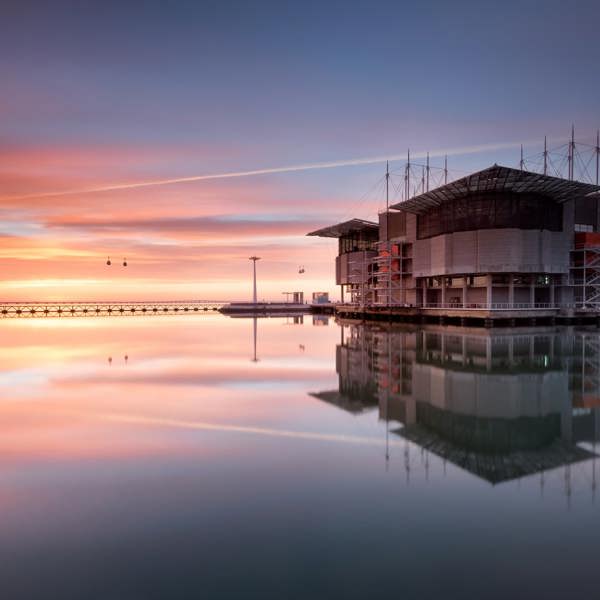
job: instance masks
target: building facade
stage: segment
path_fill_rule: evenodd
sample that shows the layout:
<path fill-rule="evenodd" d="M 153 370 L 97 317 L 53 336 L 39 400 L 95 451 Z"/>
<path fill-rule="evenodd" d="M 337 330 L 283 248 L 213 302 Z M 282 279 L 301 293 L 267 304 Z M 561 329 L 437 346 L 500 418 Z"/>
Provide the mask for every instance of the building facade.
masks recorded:
<path fill-rule="evenodd" d="M 378 223 L 356 219 L 312 232 L 307 235 L 338 238 L 339 249 L 336 264 L 336 283 L 342 287 L 342 302 L 368 307 L 418 307 L 422 309 L 496 310 L 577 308 L 600 311 L 600 186 L 495 165 L 489 168 L 403 201 L 380 215 Z"/>

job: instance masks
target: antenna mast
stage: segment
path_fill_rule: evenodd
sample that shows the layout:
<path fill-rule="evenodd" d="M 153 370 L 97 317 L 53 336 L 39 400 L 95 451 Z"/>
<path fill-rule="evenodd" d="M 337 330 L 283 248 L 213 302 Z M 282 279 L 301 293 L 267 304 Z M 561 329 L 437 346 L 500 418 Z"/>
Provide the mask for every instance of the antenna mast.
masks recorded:
<path fill-rule="evenodd" d="M 385 174 L 386 182 L 386 212 L 388 211 L 389 207 L 389 179 L 390 175 L 389 172 L 389 161 L 386 161 L 386 176 Z"/>
<path fill-rule="evenodd" d="M 410 151 L 408 148 L 407 155 L 407 161 L 405 171 L 405 200 L 409 199 L 410 193 Z"/>
<path fill-rule="evenodd" d="M 427 193 L 429 191 L 430 171 L 429 156 L 429 152 L 427 152 L 426 172 L 426 189 Z"/>
<path fill-rule="evenodd" d="M 524 166 L 523 149 L 523 144 L 521 144 L 520 149 L 520 170 L 522 171 L 524 170 Z"/>
<path fill-rule="evenodd" d="M 389 176 L 390 178 L 389 169 L 389 161 L 386 161 L 386 173 L 385 177 L 386 181 L 386 241 L 390 239 L 389 230 Z"/>
<path fill-rule="evenodd" d="M 544 136 L 544 147 L 543 158 L 544 162 L 543 173 L 545 175 L 547 175 L 547 161 L 548 157 L 547 144 L 547 136 Z"/>
<path fill-rule="evenodd" d="M 596 185 L 598 185 L 598 174 L 600 170 L 600 130 L 599 128 L 596 132 Z"/>
<path fill-rule="evenodd" d="M 574 125 L 572 125 L 571 139 L 569 143 L 568 160 L 568 177 L 571 182 L 574 178 L 574 162 L 575 146 L 574 129 Z"/>
<path fill-rule="evenodd" d="M 444 164 L 444 184 L 447 184 L 448 180 L 448 176 L 447 159 L 447 155 L 445 155 Z"/>

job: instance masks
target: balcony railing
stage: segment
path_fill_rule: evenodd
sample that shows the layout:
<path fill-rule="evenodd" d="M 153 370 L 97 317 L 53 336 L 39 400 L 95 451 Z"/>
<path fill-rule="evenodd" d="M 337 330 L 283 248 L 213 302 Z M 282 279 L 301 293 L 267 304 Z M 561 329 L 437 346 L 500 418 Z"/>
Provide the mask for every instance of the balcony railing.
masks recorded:
<path fill-rule="evenodd" d="M 414 305 L 398 303 L 386 304 L 382 302 L 349 303 L 347 302 L 343 305 L 348 306 L 360 307 L 364 309 L 375 308 L 383 309 L 388 308 L 406 308 L 432 310 L 438 310 L 442 309 L 455 310 L 492 311 L 531 310 L 555 310 L 569 308 L 585 308 L 579 303 L 467 303 L 464 307 L 462 303 L 427 303 L 423 305 L 416 304 Z M 596 305 L 592 306 L 586 306 L 591 310 L 600 310 L 600 302 Z"/>
<path fill-rule="evenodd" d="M 463 303 L 427 303 L 420 308 L 433 309 L 453 309 L 476 310 L 543 310 L 563 308 L 565 306 L 558 303 L 502 303 L 495 302 L 491 303 L 466 303 L 463 307 Z"/>

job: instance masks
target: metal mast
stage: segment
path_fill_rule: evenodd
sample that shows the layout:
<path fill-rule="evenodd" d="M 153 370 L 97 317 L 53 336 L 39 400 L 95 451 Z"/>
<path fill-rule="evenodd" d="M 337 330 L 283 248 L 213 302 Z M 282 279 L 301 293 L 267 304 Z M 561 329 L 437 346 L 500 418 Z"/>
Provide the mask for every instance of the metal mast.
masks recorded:
<path fill-rule="evenodd" d="M 389 230 L 389 176 L 390 178 L 389 169 L 389 161 L 386 161 L 386 173 L 385 177 L 386 183 L 386 241 L 390 239 Z"/>
<path fill-rule="evenodd" d="M 574 167 L 575 149 L 574 126 L 573 124 L 572 126 L 571 139 L 569 143 L 568 160 L 568 179 L 572 181 L 574 178 Z"/>
<path fill-rule="evenodd" d="M 520 150 L 520 170 L 523 171 L 524 169 L 524 163 L 523 150 L 523 146 L 521 143 Z"/>
<path fill-rule="evenodd" d="M 598 185 L 598 174 L 600 170 L 600 130 L 599 128 L 596 132 L 596 185 Z"/>
<path fill-rule="evenodd" d="M 426 172 L 426 190 L 428 193 L 429 189 L 430 171 L 429 156 L 429 152 L 427 152 Z"/>
<path fill-rule="evenodd" d="M 448 176 L 447 159 L 447 155 L 445 155 L 444 164 L 444 184 L 447 184 L 448 180 Z"/>
<path fill-rule="evenodd" d="M 405 199 L 408 200 L 410 196 L 410 151 L 408 148 L 407 155 L 407 161 L 405 171 Z"/>
<path fill-rule="evenodd" d="M 544 136 L 544 144 L 543 159 L 544 163 L 543 172 L 544 175 L 547 175 L 547 163 L 548 159 L 547 142 L 547 136 Z"/>

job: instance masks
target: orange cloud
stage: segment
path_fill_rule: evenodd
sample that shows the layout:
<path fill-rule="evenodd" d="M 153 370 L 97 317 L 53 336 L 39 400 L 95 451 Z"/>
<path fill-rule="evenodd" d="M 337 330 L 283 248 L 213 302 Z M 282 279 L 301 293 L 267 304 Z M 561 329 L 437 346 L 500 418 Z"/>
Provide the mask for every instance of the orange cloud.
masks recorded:
<path fill-rule="evenodd" d="M 323 201 L 313 196 L 306 197 L 298 185 L 291 190 L 274 177 L 203 182 L 163 188 L 122 190 L 93 195 L 70 195 L 59 198 L 10 199 L 13 194 L 35 193 L 50 184 L 54 190 L 100 184 L 118 177 L 126 182 L 156 169 L 170 169 L 173 163 L 213 159 L 208 148 L 188 146 L 150 148 L 94 146 L 50 148 L 0 144 L 0 189 L 4 190 L 0 211 L 0 257 L 4 263 L 0 279 L 3 299 L 101 299 L 164 298 L 175 295 L 209 298 L 245 298 L 248 292 L 248 255 L 258 253 L 264 258 L 259 267 L 261 297 L 279 299 L 284 288 L 297 289 L 310 285 L 312 289 L 331 289 L 334 243 L 304 239 L 304 233 L 333 220 L 323 215 Z M 128 257 L 128 269 L 117 268 L 122 257 Z M 105 262 L 109 254 L 115 261 L 113 268 L 107 269 Z M 298 278 L 299 264 L 306 266 L 306 277 Z"/>

